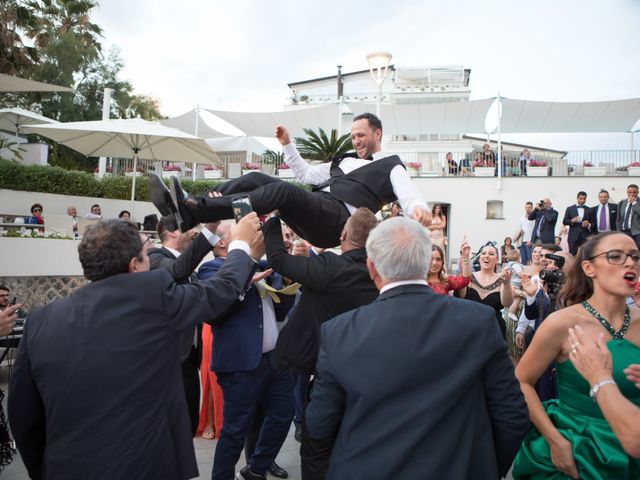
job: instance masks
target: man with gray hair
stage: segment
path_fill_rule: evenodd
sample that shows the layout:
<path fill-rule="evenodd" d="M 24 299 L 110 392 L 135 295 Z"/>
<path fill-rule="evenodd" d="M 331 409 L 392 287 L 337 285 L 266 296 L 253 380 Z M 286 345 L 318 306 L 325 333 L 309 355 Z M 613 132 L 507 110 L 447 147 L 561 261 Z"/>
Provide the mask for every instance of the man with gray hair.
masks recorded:
<path fill-rule="evenodd" d="M 506 474 L 528 428 L 528 412 L 492 310 L 484 305 L 433 293 L 425 281 L 430 260 L 431 244 L 425 229 L 417 222 L 404 218 L 394 218 L 381 223 L 370 234 L 366 244 L 368 271 L 381 294 L 373 303 L 340 315 L 322 325 L 316 380 L 306 415 L 307 428 L 313 437 L 322 438 L 337 435 L 327 479 L 394 478 L 470 478 L 497 479 Z"/>

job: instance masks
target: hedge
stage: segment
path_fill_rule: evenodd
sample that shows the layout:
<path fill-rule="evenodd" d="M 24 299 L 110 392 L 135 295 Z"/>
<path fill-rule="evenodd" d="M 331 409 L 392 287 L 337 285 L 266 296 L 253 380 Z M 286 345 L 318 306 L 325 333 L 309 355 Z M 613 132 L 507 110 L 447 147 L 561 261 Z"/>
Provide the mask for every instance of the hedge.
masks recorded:
<path fill-rule="evenodd" d="M 27 166 L 10 160 L 0 159 L 0 188 L 22 191 L 27 191 L 102 198 L 127 200 L 131 198 L 132 177 L 108 176 L 98 179 L 89 173 L 50 166 Z M 185 191 L 191 194 L 201 195 L 224 181 L 199 179 L 197 180 L 181 179 L 181 183 Z M 150 201 L 147 179 L 146 177 L 136 177 L 136 201 Z M 311 187 L 293 182 L 304 188 Z M 163 180 L 168 186 L 168 179 Z"/>

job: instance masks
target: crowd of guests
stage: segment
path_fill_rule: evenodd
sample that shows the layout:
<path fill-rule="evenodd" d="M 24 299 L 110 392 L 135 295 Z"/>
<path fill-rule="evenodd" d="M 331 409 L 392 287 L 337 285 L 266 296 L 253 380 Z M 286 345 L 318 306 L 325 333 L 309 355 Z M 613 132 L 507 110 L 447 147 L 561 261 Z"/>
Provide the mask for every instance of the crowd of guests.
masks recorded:
<path fill-rule="evenodd" d="M 358 156 L 311 168 L 302 161 L 283 126 L 275 130 L 297 175 L 322 186 L 312 192 L 257 173 L 232 181 L 206 195 L 190 198 L 175 179 L 169 192 L 161 181 L 150 184 L 150 194 L 163 217 L 156 228 L 161 245 L 154 245 L 129 220 L 102 220 L 87 228 L 77 251 L 88 285 L 29 314 L 11 378 L 7 409 L 11 430 L 31 478 L 189 479 L 198 475 L 192 437 L 217 438 L 211 475 L 213 480 L 258 480 L 289 475 L 275 460 L 297 415 L 299 423 L 301 470 L 303 479 L 418 478 L 502 478 L 511 470 L 513 478 L 640 478 L 638 419 L 640 408 L 640 309 L 637 186 L 629 185 L 628 198 L 616 206 L 615 230 L 608 201 L 590 210 L 581 198 L 566 212 L 569 252 L 554 244 L 557 214 L 549 198 L 527 206 L 517 238 L 523 245 L 486 243 L 474 255 L 466 239 L 460 245 L 459 272 L 446 272 L 445 235 L 446 220 L 442 207 L 427 210 L 398 159 L 380 155 L 381 123 L 375 116 L 355 117 L 351 138 Z M 379 222 L 368 204 L 379 201 L 360 185 L 377 182 L 383 198 L 402 198 L 395 190 L 411 193 L 405 218 L 397 204 L 390 219 Z M 340 243 L 340 254 L 297 242 L 281 220 L 289 220 L 288 225 L 325 245 Z M 247 190 L 255 211 L 233 221 L 233 195 Z M 570 228 L 589 229 L 596 223 L 599 231 L 573 237 Z M 12 313 L 0 312 L 0 329 L 5 317 L 12 323 Z M 243 450 L 247 465 L 235 472 Z M 214 259 L 200 264 L 212 250 Z M 329 173 L 344 168 L 335 178 Z"/>

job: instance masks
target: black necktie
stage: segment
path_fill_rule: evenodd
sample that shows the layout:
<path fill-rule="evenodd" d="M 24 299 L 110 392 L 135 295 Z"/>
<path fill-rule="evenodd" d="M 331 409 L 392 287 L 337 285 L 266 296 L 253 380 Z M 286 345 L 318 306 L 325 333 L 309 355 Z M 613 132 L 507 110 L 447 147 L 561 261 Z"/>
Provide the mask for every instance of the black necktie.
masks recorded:
<path fill-rule="evenodd" d="M 630 228 L 629 222 L 631 214 L 632 208 L 632 204 L 629 202 L 627 202 L 627 209 L 625 213 L 623 224 L 622 226 L 623 230 L 629 230 Z"/>

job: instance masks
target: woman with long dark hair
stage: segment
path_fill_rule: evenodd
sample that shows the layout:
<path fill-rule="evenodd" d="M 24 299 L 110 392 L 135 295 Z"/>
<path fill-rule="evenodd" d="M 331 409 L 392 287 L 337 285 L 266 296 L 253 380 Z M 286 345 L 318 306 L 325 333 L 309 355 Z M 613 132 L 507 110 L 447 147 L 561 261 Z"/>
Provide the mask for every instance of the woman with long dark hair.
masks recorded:
<path fill-rule="evenodd" d="M 443 250 L 437 245 L 432 245 L 432 253 L 430 267 L 428 271 L 427 282 L 435 293 L 446 295 L 451 291 L 456 291 L 468 286 L 471 276 L 471 271 L 469 255 L 470 251 L 470 246 L 465 240 L 462 245 L 460 251 L 461 275 L 455 276 L 451 275 L 447 275 L 444 263 L 445 258 Z"/>
<path fill-rule="evenodd" d="M 445 248 L 445 237 L 444 232 L 446 228 L 447 221 L 446 217 L 442 211 L 441 205 L 437 204 L 432 207 L 432 222 L 429 226 L 429 236 L 433 245 L 438 245 L 444 252 Z"/>
<path fill-rule="evenodd" d="M 460 290 L 460 295 L 467 299 L 488 305 L 494 309 L 496 315 L 496 319 L 503 337 L 506 339 L 506 325 L 501 312 L 503 308 L 508 307 L 513 303 L 513 291 L 511 285 L 511 271 L 506 269 L 501 273 L 497 273 L 497 266 L 499 262 L 499 254 L 497 248 L 491 245 L 485 245 L 482 250 L 479 258 L 480 264 L 480 270 L 471 274 L 471 284 L 464 289 Z"/>
<path fill-rule="evenodd" d="M 534 427 L 525 439 L 514 463 L 513 478 L 542 479 L 577 478 L 593 479 L 640 478 L 640 460 L 627 455 L 597 406 L 597 391 L 610 382 L 615 382 L 622 393 L 635 405 L 640 405 L 640 392 L 625 376 L 623 369 L 640 360 L 640 311 L 627 305 L 626 298 L 633 295 L 640 273 L 640 253 L 631 238 L 618 232 L 602 233 L 583 245 L 567 275 L 567 280 L 560 293 L 559 302 L 564 308 L 550 315 L 537 330 L 530 345 L 517 367 L 516 375 L 520 381 Z M 571 352 L 580 348 L 580 344 L 571 342 L 567 329 L 579 325 L 587 338 L 594 342 L 600 334 L 604 335 L 613 359 L 612 377 L 591 388 L 568 360 Z M 533 387 L 543 372 L 555 361 L 559 398 L 542 403 Z"/>

